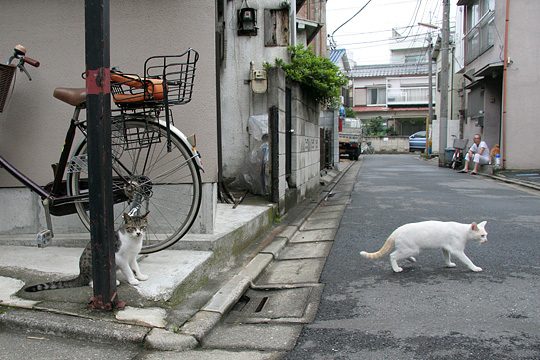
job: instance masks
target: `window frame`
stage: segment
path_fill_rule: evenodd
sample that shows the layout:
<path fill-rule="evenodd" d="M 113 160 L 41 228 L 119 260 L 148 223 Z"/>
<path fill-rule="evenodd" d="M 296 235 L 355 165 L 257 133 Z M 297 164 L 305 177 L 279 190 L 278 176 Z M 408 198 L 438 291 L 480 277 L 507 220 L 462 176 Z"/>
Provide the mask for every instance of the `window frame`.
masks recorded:
<path fill-rule="evenodd" d="M 382 86 L 373 86 L 371 87 L 367 87 L 366 101 L 366 105 L 369 106 L 377 106 L 386 105 L 386 87 Z M 377 98 L 375 103 L 372 103 L 372 95 L 374 90 L 376 90 L 376 92 Z"/>
<path fill-rule="evenodd" d="M 495 40 L 495 10 L 490 7 L 495 5 L 493 0 L 476 0 L 466 6 L 466 19 L 467 31 L 463 38 L 464 40 L 466 59 L 465 58 L 466 64 L 471 63 L 492 47 L 494 46 Z"/>

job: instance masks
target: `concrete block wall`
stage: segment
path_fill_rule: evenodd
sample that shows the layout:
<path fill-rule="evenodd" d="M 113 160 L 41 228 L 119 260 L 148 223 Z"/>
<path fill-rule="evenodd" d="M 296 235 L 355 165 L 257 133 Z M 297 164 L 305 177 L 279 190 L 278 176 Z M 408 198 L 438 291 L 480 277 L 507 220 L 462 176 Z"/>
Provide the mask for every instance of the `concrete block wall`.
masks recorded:
<path fill-rule="evenodd" d="M 319 121 L 320 111 L 319 104 L 308 97 L 297 84 L 291 84 L 291 94 L 292 102 L 291 106 L 292 118 L 292 128 L 294 131 L 292 137 L 292 162 L 291 185 L 297 188 L 301 198 L 304 198 L 308 192 L 318 184 L 320 165 L 320 144 Z"/>
<path fill-rule="evenodd" d="M 409 146 L 408 137 L 401 137 L 397 136 L 395 137 L 366 137 L 365 141 L 371 142 L 371 146 L 372 145 L 376 153 L 405 153 L 409 152 Z"/>
<path fill-rule="evenodd" d="M 279 125 L 278 128 L 278 144 L 279 148 L 278 153 L 278 176 L 279 180 L 278 184 L 279 202 L 279 208 L 284 209 L 284 201 L 288 187 L 286 176 L 286 168 L 285 164 L 286 160 L 286 150 L 285 133 L 286 129 L 285 125 L 286 107 L 286 85 L 285 74 L 283 70 L 276 68 L 271 68 L 268 73 L 268 87 L 267 98 L 268 108 L 275 106 L 278 108 Z M 274 171 L 277 169 L 271 169 Z"/>
<path fill-rule="evenodd" d="M 277 106 L 279 115 L 278 138 L 278 169 L 272 169 L 278 172 L 279 182 L 279 208 L 281 212 L 286 211 L 286 206 L 292 206 L 306 197 L 310 191 L 315 189 L 319 185 L 320 153 L 319 124 L 320 109 L 318 104 L 308 97 L 296 83 L 287 83 L 283 70 L 275 68 L 268 71 L 268 107 Z M 291 87 L 291 111 L 293 132 L 291 142 L 291 175 L 288 182 L 286 172 L 286 149 L 285 145 L 286 125 L 286 87 Z"/>

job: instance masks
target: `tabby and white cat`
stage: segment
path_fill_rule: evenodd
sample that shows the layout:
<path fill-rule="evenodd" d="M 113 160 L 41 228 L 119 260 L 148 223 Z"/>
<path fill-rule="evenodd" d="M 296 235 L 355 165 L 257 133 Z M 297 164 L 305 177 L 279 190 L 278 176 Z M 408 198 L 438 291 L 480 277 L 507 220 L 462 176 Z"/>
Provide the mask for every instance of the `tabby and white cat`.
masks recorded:
<path fill-rule="evenodd" d="M 388 238 L 382 247 L 377 252 L 369 253 L 361 250 L 360 255 L 369 259 L 377 259 L 383 256 L 395 247 L 395 250 L 389 255 L 391 265 L 394 272 L 400 272 L 404 269 L 398 266 L 397 261 L 404 259 L 408 259 L 413 262 L 417 261 L 413 256 L 417 255 L 421 249 L 430 248 L 441 248 L 443 253 L 444 259 L 447 267 L 456 267 L 455 263 L 451 262 L 451 255 L 455 256 L 471 270 L 477 272 L 482 271 L 482 268 L 478 267 L 465 255 L 464 251 L 467 241 L 472 240 L 477 240 L 482 243 L 487 241 L 487 233 L 485 229 L 486 221 L 479 223 L 465 224 L 454 222 L 428 221 L 405 224 L 396 229 Z"/>
<path fill-rule="evenodd" d="M 147 225 L 147 217 L 148 213 L 142 216 L 132 216 L 124 214 L 124 223 L 115 233 L 115 260 L 117 268 L 121 270 L 128 282 L 132 285 L 139 285 L 139 280 L 143 281 L 148 279 L 147 275 L 143 274 L 140 270 L 136 259 L 142 247 L 142 241 L 144 237 Z M 39 284 L 27 287 L 24 291 L 31 292 L 35 292 L 45 290 L 79 287 L 88 285 L 92 286 L 92 255 L 91 242 L 89 242 L 81 255 L 79 262 L 80 273 L 76 278 L 68 280 L 58 281 Z"/>

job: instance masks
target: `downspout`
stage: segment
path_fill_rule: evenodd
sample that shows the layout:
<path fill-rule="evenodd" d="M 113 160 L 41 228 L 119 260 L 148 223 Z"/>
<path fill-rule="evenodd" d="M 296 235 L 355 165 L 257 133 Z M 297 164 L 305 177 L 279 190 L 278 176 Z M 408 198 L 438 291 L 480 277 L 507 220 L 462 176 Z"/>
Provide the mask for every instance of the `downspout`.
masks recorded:
<path fill-rule="evenodd" d="M 506 124 L 507 102 L 507 84 L 508 62 L 508 44 L 509 22 L 509 12 L 510 0 L 506 0 L 505 30 L 504 35 L 504 49 L 503 72 L 502 107 L 501 130 L 501 148 L 502 168 L 505 169 L 506 155 Z"/>
<path fill-rule="evenodd" d="M 291 46 L 296 46 L 297 41 L 297 37 L 296 20 L 297 19 L 296 14 L 297 11 L 296 6 L 296 0 L 292 0 L 290 3 L 290 28 Z"/>
<path fill-rule="evenodd" d="M 216 76 L 215 80 L 216 92 L 216 114 L 217 136 L 217 152 L 218 178 L 217 182 L 218 192 L 218 201 L 221 201 L 225 203 L 230 203 L 230 194 L 225 187 L 223 180 L 223 159 L 222 154 L 223 150 L 221 104 L 221 68 L 222 60 L 220 57 L 221 48 L 220 43 L 225 35 L 224 29 L 220 25 L 217 10 L 219 0 L 215 0 L 215 5 L 215 63 L 215 70 Z"/>
<path fill-rule="evenodd" d="M 450 68 L 451 66 L 450 81 L 450 107 L 449 113 L 450 111 L 449 119 L 453 120 L 454 110 L 454 85 L 455 63 L 455 41 L 451 46 L 450 50 L 452 54 L 451 59 L 451 63 Z"/>

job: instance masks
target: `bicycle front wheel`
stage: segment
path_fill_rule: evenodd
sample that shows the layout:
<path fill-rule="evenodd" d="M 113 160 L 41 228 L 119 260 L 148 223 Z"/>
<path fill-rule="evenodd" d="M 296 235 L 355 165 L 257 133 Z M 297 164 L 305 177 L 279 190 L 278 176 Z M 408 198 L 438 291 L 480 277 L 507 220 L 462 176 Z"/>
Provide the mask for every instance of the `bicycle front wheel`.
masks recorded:
<path fill-rule="evenodd" d="M 201 200 L 201 179 L 200 172 L 193 153 L 179 137 L 171 130 L 171 152 L 167 148 L 166 126 L 154 121 L 136 119 L 116 122 L 112 125 L 112 161 L 113 193 L 115 228 L 121 225 L 124 213 L 144 215 L 148 212 L 148 225 L 141 253 L 150 253 L 162 250 L 174 244 L 189 231 L 199 211 Z M 72 165 L 67 178 L 69 195 L 88 195 L 87 143 L 85 138 L 73 155 Z M 89 205 L 87 200 L 75 203 L 78 215 L 85 226 L 90 229 Z"/>

